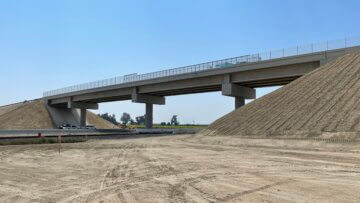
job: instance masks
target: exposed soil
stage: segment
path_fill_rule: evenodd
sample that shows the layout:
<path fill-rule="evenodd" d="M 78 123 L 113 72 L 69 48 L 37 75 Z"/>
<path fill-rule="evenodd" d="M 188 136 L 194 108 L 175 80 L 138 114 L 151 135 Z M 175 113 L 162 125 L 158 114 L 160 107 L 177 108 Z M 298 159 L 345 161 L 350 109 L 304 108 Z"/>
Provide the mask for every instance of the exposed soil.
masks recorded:
<path fill-rule="evenodd" d="M 36 99 L 38 100 L 29 101 L 21 103 L 18 103 L 0 107 L 0 129 L 12 130 L 31 129 L 52 129 L 57 128 L 52 121 L 52 119 L 42 99 Z M 88 110 L 87 117 L 87 122 L 92 125 L 95 125 L 96 128 L 107 129 L 113 129 L 118 127 L 100 117 L 89 111 Z"/>
<path fill-rule="evenodd" d="M 45 106 L 44 102 L 41 100 L 36 100 L 17 104 L 11 105 L 1 108 L 7 113 L 0 115 L 0 129 L 14 130 L 17 129 L 50 129 L 55 128 L 49 113 Z"/>
<path fill-rule="evenodd" d="M 348 54 L 313 71 L 283 87 L 250 103 L 227 115 L 219 119 L 208 127 L 209 128 L 202 133 L 208 135 L 230 135 L 235 136 L 258 135 L 289 135 L 302 133 L 307 136 L 309 133 L 334 132 L 360 132 L 360 54 Z"/>
<path fill-rule="evenodd" d="M 92 125 L 99 129 L 118 129 L 119 127 L 108 121 L 100 117 L 92 112 L 88 111 L 87 112 L 87 122 Z"/>
<path fill-rule="evenodd" d="M 342 143 L 318 141 L 298 140 L 251 139 L 228 137 L 190 136 L 189 135 L 176 136 L 150 137 L 145 138 L 91 141 L 85 143 L 63 144 L 61 154 L 58 153 L 57 145 L 0 146 L 0 202 L 101 202 L 240 202 L 357 202 L 360 198 L 360 142 L 346 142 Z"/>

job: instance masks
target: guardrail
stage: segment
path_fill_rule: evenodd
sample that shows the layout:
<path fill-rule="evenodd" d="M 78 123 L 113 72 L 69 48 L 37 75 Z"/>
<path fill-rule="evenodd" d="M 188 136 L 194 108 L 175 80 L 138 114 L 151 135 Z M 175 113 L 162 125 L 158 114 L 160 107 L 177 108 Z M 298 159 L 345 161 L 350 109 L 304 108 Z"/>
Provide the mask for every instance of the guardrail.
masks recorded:
<path fill-rule="evenodd" d="M 43 97 L 48 97 L 58 95 L 90 89 L 122 84 L 133 82 L 177 75 L 197 72 L 220 68 L 227 68 L 239 64 L 250 63 L 286 57 L 313 53 L 351 47 L 360 46 L 360 37 L 355 37 L 351 38 L 346 38 L 339 40 L 328 41 L 304 45 L 283 49 L 248 55 L 214 61 L 193 65 L 171 69 L 148 73 L 139 75 L 135 73 L 133 74 L 117 77 L 76 85 L 59 89 L 48 91 L 43 93 Z"/>
<path fill-rule="evenodd" d="M 30 129 L 26 130 L 0 130 L 0 139 L 8 138 L 12 138 L 33 137 L 37 137 L 40 132 L 42 136 L 46 136 L 44 137 L 52 136 L 65 135 L 69 136 L 74 135 L 110 135 L 115 134 L 119 135 L 128 134 L 133 134 L 133 132 L 129 130 L 121 129 Z"/>

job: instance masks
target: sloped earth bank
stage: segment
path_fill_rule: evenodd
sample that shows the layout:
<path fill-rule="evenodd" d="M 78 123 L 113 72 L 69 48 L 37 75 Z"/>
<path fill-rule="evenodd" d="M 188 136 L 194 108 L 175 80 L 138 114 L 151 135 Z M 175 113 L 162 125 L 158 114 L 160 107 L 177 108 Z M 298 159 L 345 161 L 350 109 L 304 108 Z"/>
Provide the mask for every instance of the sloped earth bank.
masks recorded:
<path fill-rule="evenodd" d="M 360 54 L 347 54 L 307 74 L 285 86 L 238 109 L 219 119 L 210 125 L 202 134 L 207 135 L 252 136 L 267 135 L 265 136 L 282 135 L 298 135 L 309 136 L 319 134 L 322 132 L 360 132 Z"/>
<path fill-rule="evenodd" d="M 0 147 L 0 202 L 22 202 L 26 201 L 45 202 L 189 202 L 317 202 L 357 202 L 360 198 L 360 142 L 337 142 L 305 140 L 247 139 L 246 138 L 197 136 L 174 136 L 150 137 L 145 138 L 92 141 L 86 143 L 64 144 L 60 155 L 57 150 L 57 145 L 5 146 Z"/>
<path fill-rule="evenodd" d="M 39 99 L 40 100 L 35 100 L 27 102 L 14 104 L 3 107 L 0 107 L 4 113 L 0 115 L 0 129 L 14 130 L 17 129 L 50 129 L 55 128 L 49 113 L 43 101 Z"/>
<path fill-rule="evenodd" d="M 51 117 L 43 100 L 41 99 L 38 99 L 4 106 L 0 106 L 0 130 L 11 130 L 34 129 L 54 129 L 59 128 L 53 122 Z M 87 116 L 87 120 L 88 124 L 93 125 L 99 129 L 118 129 L 118 127 L 104 119 L 89 111 L 88 110 Z"/>

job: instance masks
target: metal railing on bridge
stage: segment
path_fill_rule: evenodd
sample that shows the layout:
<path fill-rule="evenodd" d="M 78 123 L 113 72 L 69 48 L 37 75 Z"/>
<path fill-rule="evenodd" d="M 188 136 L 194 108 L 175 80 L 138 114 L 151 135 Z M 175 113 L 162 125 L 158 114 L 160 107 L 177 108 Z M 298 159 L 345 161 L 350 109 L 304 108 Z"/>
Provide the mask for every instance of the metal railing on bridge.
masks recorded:
<path fill-rule="evenodd" d="M 343 39 L 310 44 L 272 51 L 230 58 L 182 67 L 171 69 L 148 73 L 139 75 L 135 73 L 133 74 L 117 77 L 76 85 L 50 91 L 44 92 L 43 97 L 47 97 L 91 89 L 122 84 L 139 81 L 147 80 L 157 78 L 173 76 L 183 74 L 198 72 L 212 69 L 225 68 L 240 64 L 251 63 L 286 57 L 313 53 L 326 51 L 357 46 L 360 46 L 360 37 L 355 37 L 351 38 L 347 38 Z"/>

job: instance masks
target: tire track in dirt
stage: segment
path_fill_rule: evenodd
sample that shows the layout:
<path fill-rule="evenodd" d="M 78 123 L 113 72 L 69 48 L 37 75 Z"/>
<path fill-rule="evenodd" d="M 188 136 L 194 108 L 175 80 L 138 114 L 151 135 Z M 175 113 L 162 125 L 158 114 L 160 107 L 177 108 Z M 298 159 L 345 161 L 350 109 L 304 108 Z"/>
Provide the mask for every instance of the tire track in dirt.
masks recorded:
<path fill-rule="evenodd" d="M 65 151 L 60 156 L 54 151 L 49 151 L 47 146 L 33 146 L 33 152 L 30 145 L 25 150 L 21 147 L 3 148 L 2 152 L 8 156 L 8 160 L 0 160 L 0 166 L 6 169 L 4 174 L 0 173 L 0 202 L 138 202 L 228 202 L 269 200 L 274 202 L 295 200 L 304 202 L 329 200 L 330 194 L 337 194 L 334 200 L 354 201 L 360 197 L 356 190 L 360 187 L 358 174 L 360 173 L 360 152 L 356 144 L 349 143 L 336 147 L 341 144 L 325 143 L 316 148 L 302 144 L 292 145 L 293 141 L 285 140 L 273 143 L 270 138 L 260 142 L 261 139 L 243 139 L 227 137 L 221 138 L 222 142 L 218 142 L 218 137 L 198 136 L 183 136 L 158 137 L 122 140 L 107 140 L 75 145 L 65 144 Z M 30 168 L 25 163 L 27 159 L 30 164 L 38 167 Z M 26 172 L 26 176 L 22 177 L 20 171 Z M 28 187 L 31 181 L 37 185 Z"/>

